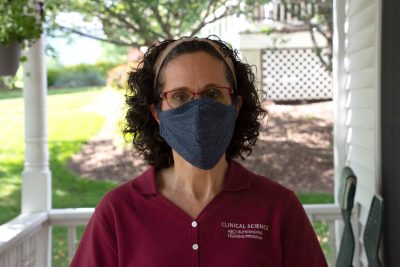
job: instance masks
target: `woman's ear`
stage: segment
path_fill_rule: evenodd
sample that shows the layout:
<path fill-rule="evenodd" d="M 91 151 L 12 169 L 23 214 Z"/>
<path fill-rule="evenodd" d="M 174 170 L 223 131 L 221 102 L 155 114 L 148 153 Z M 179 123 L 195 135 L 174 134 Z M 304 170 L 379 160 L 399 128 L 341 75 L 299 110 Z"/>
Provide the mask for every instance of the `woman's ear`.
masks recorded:
<path fill-rule="evenodd" d="M 243 103 L 243 100 L 242 95 L 241 97 L 240 95 L 236 97 L 236 109 L 237 107 L 236 115 L 236 119 L 238 116 Z"/>
<path fill-rule="evenodd" d="M 156 108 L 154 104 L 151 104 L 149 109 L 152 115 L 157 122 L 159 125 L 160 123 L 160 119 Z"/>

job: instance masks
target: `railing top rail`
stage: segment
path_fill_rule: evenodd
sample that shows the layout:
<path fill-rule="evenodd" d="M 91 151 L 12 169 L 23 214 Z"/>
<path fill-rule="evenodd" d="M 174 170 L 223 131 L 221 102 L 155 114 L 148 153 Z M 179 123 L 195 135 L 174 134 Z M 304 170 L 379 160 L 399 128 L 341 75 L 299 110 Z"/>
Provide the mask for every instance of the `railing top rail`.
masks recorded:
<path fill-rule="evenodd" d="M 339 214 L 340 216 L 341 212 L 339 205 L 335 204 L 304 204 L 303 206 L 307 213 L 312 214 Z"/>
<path fill-rule="evenodd" d="M 335 204 L 307 204 L 303 206 L 310 220 L 313 221 L 321 220 L 330 221 L 340 220 L 342 219 L 341 210 L 339 206 Z"/>
<path fill-rule="evenodd" d="M 88 222 L 94 211 L 94 208 L 70 208 L 66 209 L 52 209 L 49 213 L 49 220 L 51 225 L 76 225 L 85 224 Z"/>

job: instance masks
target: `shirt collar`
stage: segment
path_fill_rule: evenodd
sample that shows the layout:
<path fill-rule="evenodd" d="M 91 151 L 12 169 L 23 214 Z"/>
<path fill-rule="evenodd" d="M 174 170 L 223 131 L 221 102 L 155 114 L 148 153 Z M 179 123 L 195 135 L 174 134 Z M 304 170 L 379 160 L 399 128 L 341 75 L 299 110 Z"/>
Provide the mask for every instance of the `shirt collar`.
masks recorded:
<path fill-rule="evenodd" d="M 240 164 L 233 160 L 228 160 L 229 166 L 226 175 L 222 191 L 231 192 L 235 192 L 243 190 L 248 190 L 250 187 L 250 178 L 249 171 Z M 132 187 L 138 192 L 145 195 L 157 195 L 158 193 L 156 182 L 156 169 L 151 165 L 146 171 L 136 178 L 131 182 Z"/>
<path fill-rule="evenodd" d="M 249 171 L 239 163 L 234 160 L 229 160 L 228 162 L 229 164 L 222 190 L 224 191 L 233 192 L 244 190 L 248 190 L 250 187 L 250 182 L 251 182 L 250 178 Z"/>
<path fill-rule="evenodd" d="M 151 166 L 144 172 L 132 181 L 131 184 L 134 189 L 135 190 L 142 194 L 147 195 L 156 195 L 158 192 L 156 184 L 156 171 L 155 167 Z"/>

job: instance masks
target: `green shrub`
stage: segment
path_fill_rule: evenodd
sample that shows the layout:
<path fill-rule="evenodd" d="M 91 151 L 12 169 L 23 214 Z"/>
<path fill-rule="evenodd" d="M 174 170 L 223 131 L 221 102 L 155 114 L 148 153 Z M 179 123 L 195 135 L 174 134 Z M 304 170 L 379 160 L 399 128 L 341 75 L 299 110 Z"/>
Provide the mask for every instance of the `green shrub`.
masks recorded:
<path fill-rule="evenodd" d="M 118 64 L 110 62 L 96 62 L 96 64 L 94 65 L 99 72 L 106 77 L 107 77 L 107 75 L 108 71 L 117 66 L 121 64 Z"/>
<path fill-rule="evenodd" d="M 94 70 L 90 71 L 74 72 L 67 72 L 63 73 L 55 80 L 53 85 L 52 86 L 52 87 L 61 88 L 75 88 L 79 87 L 100 86 L 104 86 L 105 84 L 105 78 L 98 72 Z"/>
<path fill-rule="evenodd" d="M 106 79 L 108 71 L 115 66 L 115 64 L 106 62 L 100 62 L 93 65 L 87 64 L 82 64 L 70 66 L 62 67 L 49 68 L 47 74 L 48 86 L 55 88 L 72 88 L 81 87 L 104 86 L 106 83 Z"/>

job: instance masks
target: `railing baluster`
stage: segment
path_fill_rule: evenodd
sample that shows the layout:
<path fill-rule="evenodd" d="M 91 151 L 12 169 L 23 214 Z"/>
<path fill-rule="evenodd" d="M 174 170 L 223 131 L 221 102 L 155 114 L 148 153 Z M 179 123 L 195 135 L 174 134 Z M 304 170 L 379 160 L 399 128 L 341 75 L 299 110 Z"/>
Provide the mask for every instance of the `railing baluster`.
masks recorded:
<path fill-rule="evenodd" d="M 336 243 L 335 236 L 336 232 L 335 227 L 335 220 L 330 220 L 329 222 L 328 220 L 329 226 L 329 242 L 331 254 L 331 260 L 332 266 L 335 266 L 336 264 Z"/>
<path fill-rule="evenodd" d="M 71 262 L 75 252 L 76 236 L 76 226 L 74 225 L 69 225 L 68 228 L 68 256 L 69 262 Z"/>

